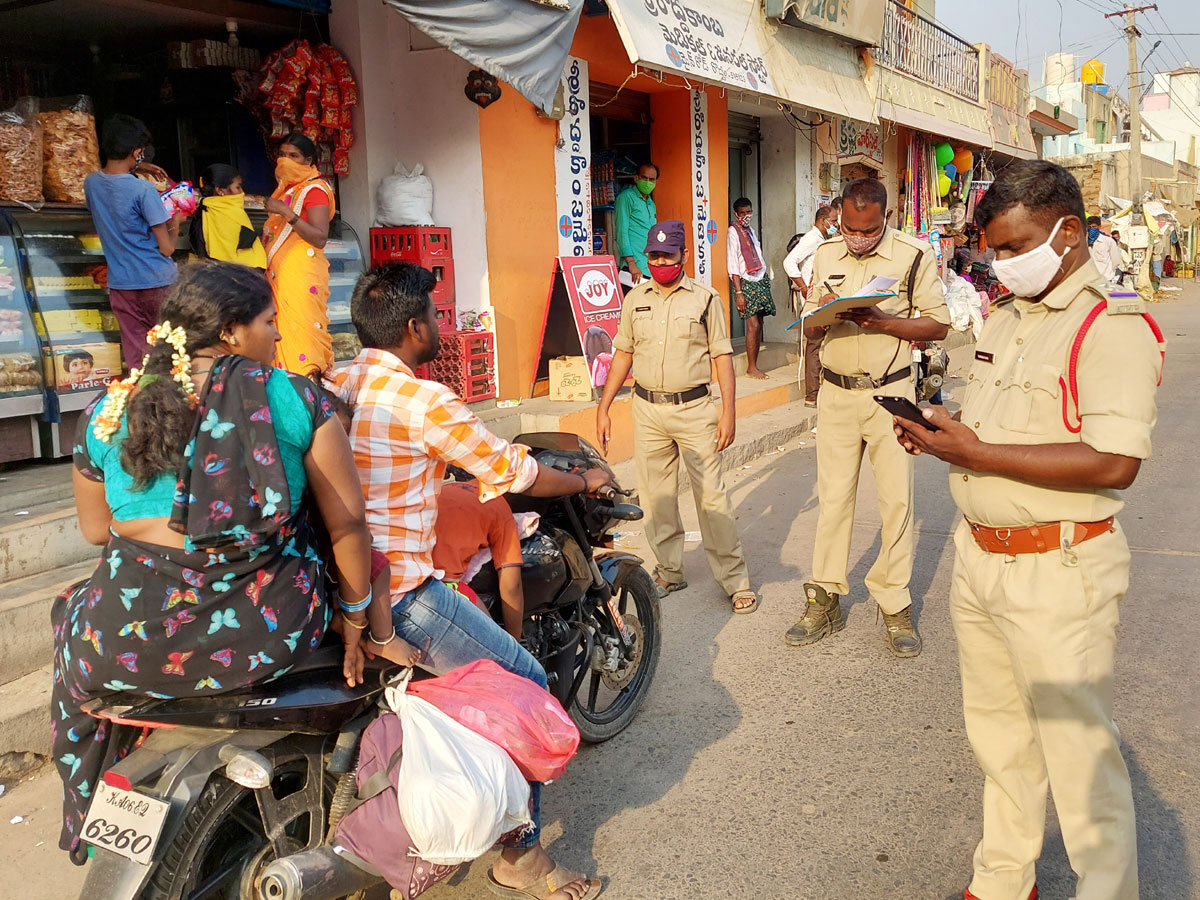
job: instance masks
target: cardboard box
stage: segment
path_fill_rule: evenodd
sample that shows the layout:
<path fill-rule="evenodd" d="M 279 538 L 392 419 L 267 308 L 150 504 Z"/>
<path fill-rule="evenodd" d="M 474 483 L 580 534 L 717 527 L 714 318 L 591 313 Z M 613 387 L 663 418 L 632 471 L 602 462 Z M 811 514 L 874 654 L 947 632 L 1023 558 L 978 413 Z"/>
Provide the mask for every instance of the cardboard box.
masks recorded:
<path fill-rule="evenodd" d="M 122 352 L 120 343 L 87 343 L 71 346 L 58 346 L 46 351 L 46 379 L 60 391 L 101 388 L 114 378 L 120 377 L 122 372 Z"/>
<path fill-rule="evenodd" d="M 549 359 L 549 395 L 551 400 L 571 402 L 592 402 L 593 392 L 585 358 L 582 356 L 564 357 Z"/>

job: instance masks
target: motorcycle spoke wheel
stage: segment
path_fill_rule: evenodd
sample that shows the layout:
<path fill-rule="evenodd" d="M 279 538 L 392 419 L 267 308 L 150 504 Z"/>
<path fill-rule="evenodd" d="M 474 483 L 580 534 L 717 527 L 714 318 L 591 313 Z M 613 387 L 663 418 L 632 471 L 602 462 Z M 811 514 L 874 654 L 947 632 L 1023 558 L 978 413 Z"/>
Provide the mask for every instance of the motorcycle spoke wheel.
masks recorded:
<path fill-rule="evenodd" d="M 623 651 L 623 657 L 614 668 L 609 668 L 606 648 L 601 669 L 593 668 L 571 706 L 570 712 L 584 740 L 594 743 L 610 739 L 629 725 L 644 700 L 657 665 L 661 640 L 659 603 L 653 581 L 643 568 L 628 573 L 617 595 L 616 605 L 630 633 L 633 651 Z M 598 620 L 593 627 L 593 637 L 598 646 L 606 646 L 609 640 L 618 637 L 616 627 L 605 609 L 597 612 Z M 594 665 L 590 659 L 586 664 Z"/>

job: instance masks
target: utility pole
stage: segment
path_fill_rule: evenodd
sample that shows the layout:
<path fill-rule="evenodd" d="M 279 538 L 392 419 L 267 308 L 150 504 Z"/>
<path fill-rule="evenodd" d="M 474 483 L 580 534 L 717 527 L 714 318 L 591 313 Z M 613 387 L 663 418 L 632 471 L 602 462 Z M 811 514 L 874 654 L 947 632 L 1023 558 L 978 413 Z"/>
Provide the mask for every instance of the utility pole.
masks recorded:
<path fill-rule="evenodd" d="M 1136 22 L 1136 13 L 1158 9 L 1156 4 L 1138 7 L 1126 6 L 1123 10 L 1104 15 L 1106 19 L 1125 15 L 1127 22 L 1125 30 L 1128 42 L 1130 129 L 1130 186 L 1132 194 L 1131 229 L 1129 244 L 1135 269 L 1135 284 L 1140 288 L 1150 280 L 1142 273 L 1149 246 L 1149 233 L 1145 223 L 1143 207 L 1140 95 L 1140 68 L 1137 53 L 1137 39 L 1140 35 Z"/>

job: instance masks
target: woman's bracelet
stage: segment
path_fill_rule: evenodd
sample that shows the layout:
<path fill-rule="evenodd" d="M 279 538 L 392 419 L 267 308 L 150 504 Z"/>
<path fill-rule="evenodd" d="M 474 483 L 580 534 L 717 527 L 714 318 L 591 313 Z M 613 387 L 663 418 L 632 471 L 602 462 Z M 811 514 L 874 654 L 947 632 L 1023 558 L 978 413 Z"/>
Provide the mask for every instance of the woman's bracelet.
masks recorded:
<path fill-rule="evenodd" d="M 371 631 L 369 634 L 369 638 L 370 642 L 379 646 L 385 646 L 397 637 L 397 633 L 394 625 L 391 635 L 386 640 L 379 640 Z"/>
<path fill-rule="evenodd" d="M 585 475 L 581 473 L 575 473 L 582 479 L 583 485 L 582 492 L 587 494 L 588 490 L 588 483 Z"/>
<path fill-rule="evenodd" d="M 372 601 L 372 592 L 369 588 L 367 595 L 362 600 L 355 603 L 348 603 L 343 599 L 339 598 L 339 606 L 342 611 L 351 613 L 360 612 L 368 608 Z"/>
<path fill-rule="evenodd" d="M 366 629 L 369 625 L 369 621 L 363 621 L 361 624 L 357 623 L 350 619 L 343 612 L 342 618 L 344 623 L 357 630 L 361 631 Z"/>

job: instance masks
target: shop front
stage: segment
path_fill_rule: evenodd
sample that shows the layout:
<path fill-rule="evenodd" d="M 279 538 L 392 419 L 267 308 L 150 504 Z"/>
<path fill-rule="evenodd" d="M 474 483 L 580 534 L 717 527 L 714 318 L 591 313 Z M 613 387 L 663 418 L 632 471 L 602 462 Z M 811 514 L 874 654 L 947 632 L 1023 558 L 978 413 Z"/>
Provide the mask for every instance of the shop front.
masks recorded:
<path fill-rule="evenodd" d="M 201 172 L 212 163 L 230 163 L 242 173 L 247 194 L 268 195 L 273 189 L 273 140 L 294 129 L 310 133 L 321 149 L 318 164 L 335 187 L 348 162 L 336 136 L 351 108 L 340 101 L 353 95 L 353 79 L 323 79 L 319 52 L 326 23 L 320 9 L 283 8 L 231 1 L 217 11 L 203 5 L 146 3 L 135 9 L 116 3 L 53 0 L 39 4 L 11 4 L 0 12 L 0 49 L 7 62 L 0 76 L 0 139 L 6 152 L 22 147 L 29 159 L 12 154 L 0 169 L 0 461 L 69 454 L 77 418 L 122 370 L 119 327 L 108 300 L 108 262 L 82 195 L 82 178 L 102 165 L 97 126 L 116 112 L 142 118 L 154 136 L 154 160 L 173 181 L 196 183 Z M 325 253 L 330 262 L 331 325 L 339 358 L 348 359 L 356 350 L 349 320 L 349 293 L 364 263 L 355 228 L 339 218 L 333 222 Z M 289 107 L 266 108 L 274 98 L 261 88 L 274 60 L 276 81 L 296 80 Z M 181 264 L 191 255 L 184 222 L 176 258 Z M 256 228 L 265 221 L 260 205 L 250 216 Z M 8 47 L 6 37 L 20 35 L 20 47 Z"/>

